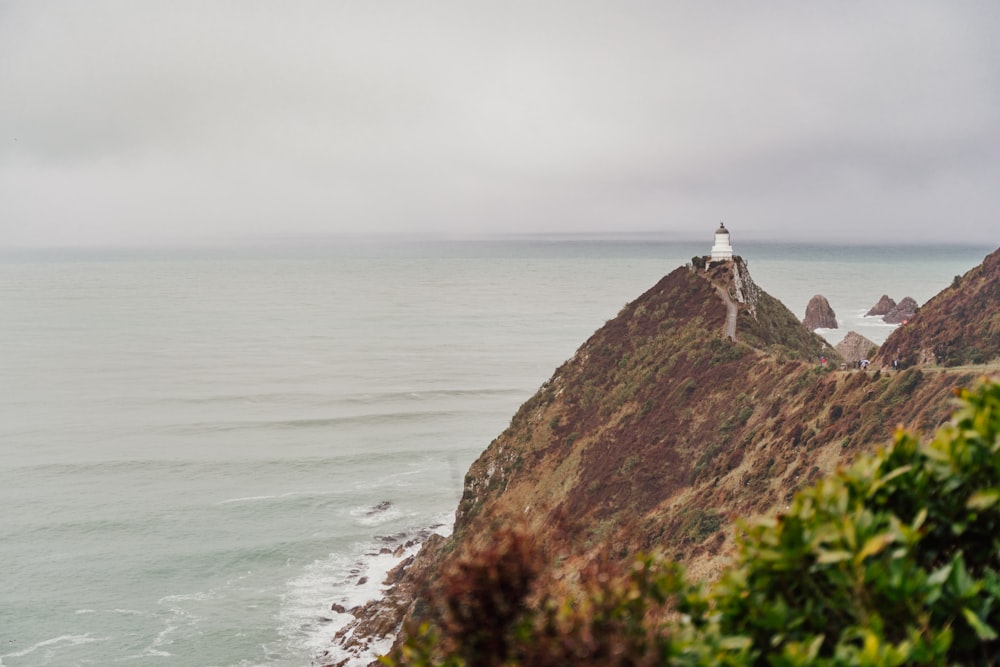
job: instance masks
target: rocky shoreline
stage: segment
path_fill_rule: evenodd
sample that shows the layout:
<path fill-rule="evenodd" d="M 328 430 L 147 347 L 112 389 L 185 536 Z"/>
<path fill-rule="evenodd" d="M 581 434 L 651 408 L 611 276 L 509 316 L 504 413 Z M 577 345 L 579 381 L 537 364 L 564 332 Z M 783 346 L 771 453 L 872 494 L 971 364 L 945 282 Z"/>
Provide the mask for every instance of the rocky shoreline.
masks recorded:
<path fill-rule="evenodd" d="M 364 667 L 378 663 L 378 657 L 390 650 L 401 628 L 401 620 L 415 597 L 411 582 L 416 579 L 410 575 L 418 551 L 426 545 L 443 541 L 450 532 L 450 527 L 443 524 L 438 524 L 414 532 L 375 537 L 375 542 L 383 546 L 364 554 L 362 560 L 391 559 L 391 566 L 382 572 L 378 596 L 359 603 L 351 598 L 349 592 L 334 600 L 330 606 L 332 635 L 330 647 L 315 657 L 315 664 L 325 667 Z M 367 564 L 360 561 L 351 573 L 358 577 L 354 587 L 370 586 L 372 574 L 364 575 Z"/>

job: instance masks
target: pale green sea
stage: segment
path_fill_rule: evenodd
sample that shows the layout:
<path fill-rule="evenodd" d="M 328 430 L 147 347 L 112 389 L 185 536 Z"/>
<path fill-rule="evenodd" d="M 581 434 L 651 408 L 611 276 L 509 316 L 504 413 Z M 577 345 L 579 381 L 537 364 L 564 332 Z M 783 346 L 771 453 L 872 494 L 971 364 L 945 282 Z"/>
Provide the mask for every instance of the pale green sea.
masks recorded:
<path fill-rule="evenodd" d="M 432 526 L 447 532 L 466 469 L 533 391 L 595 330 L 665 274 L 709 247 L 652 240 L 537 240 L 465 242 L 158 251 L 8 252 L 0 255 L 0 640 L 0 665 L 300 666 L 316 662 L 344 618 L 329 609 L 333 602 L 353 604 L 378 595 L 378 574 L 392 559 L 368 556 Z M 834 343 L 851 328 L 881 343 L 893 328 L 861 316 L 883 293 L 925 301 L 983 259 L 992 247 L 844 247 L 744 245 L 733 239 L 757 283 L 801 316 L 812 294 L 825 294 L 841 320 L 841 329 L 825 333 Z"/>

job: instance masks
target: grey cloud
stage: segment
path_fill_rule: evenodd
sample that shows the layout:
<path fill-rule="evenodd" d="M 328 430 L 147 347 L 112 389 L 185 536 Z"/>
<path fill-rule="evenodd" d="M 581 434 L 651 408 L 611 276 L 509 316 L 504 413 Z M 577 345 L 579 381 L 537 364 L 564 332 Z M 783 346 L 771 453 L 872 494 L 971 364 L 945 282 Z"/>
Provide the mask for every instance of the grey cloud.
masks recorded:
<path fill-rule="evenodd" d="M 997 207 L 1000 48 L 994 40 L 999 15 L 992 4 L 880 3 L 875 6 L 822 3 L 741 4 L 625 2 L 467 3 L 229 2 L 141 3 L 101 0 L 94 2 L 8 2 L 0 5 L 0 98 L 13 101 L 0 106 L 0 245 L 194 240 L 250 233 L 696 230 L 721 217 L 743 221 L 748 234 L 826 236 L 831 225 L 885 239 L 904 227 L 925 239 L 975 237 Z M 939 222 L 959 210 L 970 217 L 939 231 Z"/>

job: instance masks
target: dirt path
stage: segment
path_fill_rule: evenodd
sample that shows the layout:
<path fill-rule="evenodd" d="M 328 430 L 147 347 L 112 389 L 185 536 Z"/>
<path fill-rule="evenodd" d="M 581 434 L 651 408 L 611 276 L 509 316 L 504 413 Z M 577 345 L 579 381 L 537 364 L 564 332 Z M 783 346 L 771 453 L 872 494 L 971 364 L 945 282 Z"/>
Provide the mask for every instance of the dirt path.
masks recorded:
<path fill-rule="evenodd" d="M 957 373 L 966 373 L 971 372 L 991 377 L 1000 375 L 1000 362 L 991 362 L 986 364 L 982 364 L 958 366 L 951 367 L 926 365 L 927 366 L 919 366 L 922 371 Z"/>
<path fill-rule="evenodd" d="M 716 285 L 717 292 L 727 307 L 727 317 L 725 329 L 725 335 L 731 340 L 735 342 L 737 312 L 737 307 L 735 302 L 731 298 L 726 290 Z"/>

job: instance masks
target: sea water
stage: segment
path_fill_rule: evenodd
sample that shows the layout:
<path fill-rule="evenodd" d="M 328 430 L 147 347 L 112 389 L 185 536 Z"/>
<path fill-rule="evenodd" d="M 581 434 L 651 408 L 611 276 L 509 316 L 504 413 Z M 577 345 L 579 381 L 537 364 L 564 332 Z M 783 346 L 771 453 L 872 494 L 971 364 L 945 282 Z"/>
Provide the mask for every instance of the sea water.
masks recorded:
<path fill-rule="evenodd" d="M 511 239 L 487 241 L 359 243 L 204 250 L 5 253 L 0 266 L 0 666 L 61 665 L 303 666 L 321 662 L 344 618 L 330 606 L 360 604 L 379 595 L 381 575 L 398 560 L 398 548 L 428 529 L 448 533 L 468 465 L 508 423 L 515 410 L 589 335 L 668 272 L 708 247 L 653 239 Z M 758 244 L 738 247 L 757 283 L 801 316 L 812 294 L 825 294 L 840 317 L 842 328 L 824 333 L 834 343 L 850 328 L 880 343 L 893 328 L 863 314 L 883 293 L 925 301 L 990 252 L 986 247 L 825 247 Z"/>

